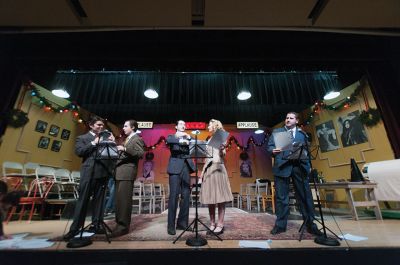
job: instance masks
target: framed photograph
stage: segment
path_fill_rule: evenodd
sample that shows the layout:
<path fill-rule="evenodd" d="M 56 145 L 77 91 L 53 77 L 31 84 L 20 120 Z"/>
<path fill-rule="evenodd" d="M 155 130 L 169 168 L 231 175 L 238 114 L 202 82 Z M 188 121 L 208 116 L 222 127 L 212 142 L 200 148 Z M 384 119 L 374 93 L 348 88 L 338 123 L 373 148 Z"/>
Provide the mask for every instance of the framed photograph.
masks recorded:
<path fill-rule="evenodd" d="M 47 127 L 48 123 L 44 121 L 40 120 L 38 120 L 35 128 L 35 131 L 42 133 L 44 133 Z"/>
<path fill-rule="evenodd" d="M 240 177 L 243 178 L 252 178 L 252 169 L 250 161 L 246 160 L 247 161 L 242 161 L 242 163 L 240 165 Z"/>
<path fill-rule="evenodd" d="M 60 127 L 59 127 L 55 125 L 52 125 L 50 126 L 49 135 L 56 137 L 57 137 L 58 133 L 59 133 Z"/>
<path fill-rule="evenodd" d="M 326 152 L 339 149 L 339 143 L 334 126 L 333 121 L 331 120 L 318 125 L 316 125 L 316 133 L 321 151 L 322 152 Z"/>
<path fill-rule="evenodd" d="M 68 140 L 70 136 L 71 131 L 67 130 L 68 129 L 63 129 L 61 135 L 61 139 L 66 140 Z"/>
<path fill-rule="evenodd" d="M 40 148 L 47 149 L 49 145 L 50 141 L 50 138 L 48 137 L 43 136 L 41 137 L 40 138 L 38 143 L 38 147 Z"/>
<path fill-rule="evenodd" d="M 342 143 L 343 147 L 345 147 L 363 143 L 368 142 L 367 134 L 363 125 L 359 120 L 360 111 L 358 110 L 347 114 L 346 116 L 342 116 L 338 118 L 337 122 Z"/>
<path fill-rule="evenodd" d="M 58 152 L 60 151 L 62 144 L 62 142 L 57 140 L 55 140 L 52 142 L 51 151 Z"/>

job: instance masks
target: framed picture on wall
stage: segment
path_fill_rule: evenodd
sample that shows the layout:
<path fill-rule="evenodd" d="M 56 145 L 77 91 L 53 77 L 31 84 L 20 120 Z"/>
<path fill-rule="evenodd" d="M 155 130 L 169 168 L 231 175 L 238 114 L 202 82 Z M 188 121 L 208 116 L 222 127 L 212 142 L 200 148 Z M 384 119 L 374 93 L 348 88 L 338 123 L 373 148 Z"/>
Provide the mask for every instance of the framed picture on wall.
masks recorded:
<path fill-rule="evenodd" d="M 35 128 L 35 131 L 42 133 L 44 133 L 47 127 L 48 123 L 44 121 L 40 120 L 38 120 Z"/>
<path fill-rule="evenodd" d="M 59 133 L 60 127 L 59 127 L 55 125 L 51 125 L 49 132 L 49 135 L 56 137 L 57 137 L 58 133 Z"/>
<path fill-rule="evenodd" d="M 68 140 L 70 136 L 71 131 L 67 130 L 68 129 L 63 129 L 61 135 L 61 139 L 66 140 Z"/>
<path fill-rule="evenodd" d="M 346 116 L 342 116 L 338 118 L 338 125 L 340 136 L 342 143 L 343 147 L 345 147 L 363 143 L 368 142 L 367 134 L 364 127 L 359 119 L 360 111 L 358 110 L 347 114 Z"/>
<path fill-rule="evenodd" d="M 47 149 L 49 145 L 50 141 L 50 138 L 48 137 L 43 136 L 41 137 L 40 138 L 38 143 L 38 147 L 40 148 Z"/>
<path fill-rule="evenodd" d="M 321 151 L 322 152 L 326 152 L 339 149 L 339 144 L 333 122 L 332 120 L 331 120 L 318 125 L 316 125 L 316 133 Z"/>
<path fill-rule="evenodd" d="M 51 151 L 58 152 L 60 151 L 62 144 L 62 142 L 57 140 L 54 140 L 51 147 Z"/>

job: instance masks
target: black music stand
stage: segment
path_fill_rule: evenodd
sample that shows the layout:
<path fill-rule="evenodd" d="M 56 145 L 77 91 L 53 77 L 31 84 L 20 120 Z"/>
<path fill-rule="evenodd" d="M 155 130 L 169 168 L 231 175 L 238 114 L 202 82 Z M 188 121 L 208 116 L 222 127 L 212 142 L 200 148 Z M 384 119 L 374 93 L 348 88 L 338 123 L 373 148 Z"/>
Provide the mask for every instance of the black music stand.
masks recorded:
<path fill-rule="evenodd" d="M 316 150 L 318 154 L 318 145 L 311 151 L 308 145 L 308 141 L 306 140 L 304 145 L 299 142 L 297 146 L 294 142 L 293 148 L 291 154 L 287 155 L 284 159 L 293 160 L 297 160 L 299 164 L 302 161 L 308 161 L 310 165 L 311 175 L 313 180 L 314 188 L 317 198 L 317 203 L 321 220 L 316 219 L 316 216 L 312 217 L 312 221 L 316 221 L 322 225 L 323 232 L 323 236 L 317 236 L 314 240 L 315 243 L 323 245 L 332 246 L 339 246 L 340 242 L 336 239 L 337 238 L 341 240 L 333 231 L 326 227 L 324 220 L 320 199 L 319 192 L 317 188 L 316 182 L 315 171 L 312 164 L 311 160 L 315 160 L 317 155 L 317 154 L 313 157 L 311 153 Z M 307 224 L 311 220 L 307 219 L 311 217 L 307 216 L 306 220 L 304 220 L 299 230 L 300 234 L 299 241 L 301 241 Z M 336 238 L 327 237 L 326 229 L 330 231 Z M 306 194 L 304 183 L 304 179 L 302 179 L 303 184 L 304 194 Z M 303 205 L 306 205 L 306 202 L 303 201 Z"/>
<path fill-rule="evenodd" d="M 198 214 L 198 196 L 199 198 L 198 189 L 198 159 L 203 158 L 212 158 L 214 154 L 209 154 L 206 149 L 207 143 L 199 144 L 198 141 L 197 136 L 199 133 L 198 131 L 194 131 L 195 139 L 194 145 L 190 147 L 189 151 L 191 157 L 195 159 L 195 173 L 196 181 L 195 194 L 196 192 L 195 201 L 195 217 L 191 223 L 186 228 L 173 242 L 175 244 L 178 239 L 187 231 L 193 226 L 192 231 L 195 231 L 195 236 L 191 237 L 186 240 L 186 244 L 189 246 L 193 246 L 197 247 L 199 246 L 203 246 L 207 244 L 207 240 L 201 236 L 198 232 L 198 223 L 202 224 L 208 231 L 222 241 L 222 239 L 216 234 L 206 225 L 199 219 Z"/>
<path fill-rule="evenodd" d="M 101 166 L 108 172 L 110 176 L 114 177 L 115 170 L 115 166 L 112 165 L 113 162 L 119 158 L 117 147 L 114 141 L 101 141 L 96 144 L 96 152 L 94 160 L 94 164 L 92 170 L 90 179 L 88 184 L 90 188 L 95 174 L 96 163 L 101 163 Z M 101 186 L 101 191 L 99 216 L 98 224 L 104 231 L 107 240 L 110 244 L 111 242 L 109 235 L 112 232 L 108 225 L 104 221 L 104 203 L 107 181 L 105 181 Z M 78 248 L 90 245 L 93 243 L 90 237 L 83 237 L 83 232 L 89 227 L 93 225 L 93 221 L 85 227 L 83 220 L 81 228 L 79 232 L 80 236 L 72 238 L 66 245 L 69 248 Z M 87 209 L 90 197 L 90 192 L 85 194 L 85 198 L 83 198 L 84 204 L 80 217 L 86 219 Z"/>

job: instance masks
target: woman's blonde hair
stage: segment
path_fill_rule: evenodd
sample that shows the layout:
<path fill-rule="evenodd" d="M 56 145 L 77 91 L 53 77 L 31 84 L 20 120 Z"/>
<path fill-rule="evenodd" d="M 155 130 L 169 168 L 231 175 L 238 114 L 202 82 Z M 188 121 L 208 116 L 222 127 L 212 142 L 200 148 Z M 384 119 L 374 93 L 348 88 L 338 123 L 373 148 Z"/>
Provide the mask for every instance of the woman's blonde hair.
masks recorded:
<path fill-rule="evenodd" d="M 215 130 L 219 129 L 224 130 L 222 123 L 218 120 L 214 119 L 211 119 L 210 121 L 215 129 Z"/>

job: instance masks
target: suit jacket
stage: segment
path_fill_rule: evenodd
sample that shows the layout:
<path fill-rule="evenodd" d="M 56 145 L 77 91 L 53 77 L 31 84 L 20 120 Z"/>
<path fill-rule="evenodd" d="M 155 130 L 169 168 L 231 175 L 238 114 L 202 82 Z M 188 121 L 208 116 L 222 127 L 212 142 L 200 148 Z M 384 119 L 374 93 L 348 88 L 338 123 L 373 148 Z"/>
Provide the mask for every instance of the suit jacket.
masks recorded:
<path fill-rule="evenodd" d="M 113 161 L 103 161 L 96 158 L 100 158 L 99 157 L 96 151 L 98 150 L 97 146 L 91 143 L 96 137 L 89 132 L 88 133 L 81 135 L 76 138 L 75 149 L 75 154 L 82 158 L 81 173 L 81 178 L 86 179 L 90 179 L 93 173 L 93 178 L 100 178 L 109 177 L 111 174 L 113 165 Z"/>
<path fill-rule="evenodd" d="M 143 140 L 138 134 L 134 134 L 125 145 L 126 151 L 120 151 L 120 156 L 117 162 L 116 172 L 115 176 L 116 180 L 135 180 L 137 175 L 138 161 L 143 157 L 144 151 L 144 147 L 145 145 Z"/>
<path fill-rule="evenodd" d="M 182 171 L 184 166 L 187 165 L 189 166 L 189 172 L 192 173 L 195 171 L 195 167 L 193 162 L 189 154 L 189 145 L 181 144 L 179 142 L 179 138 L 177 138 L 174 133 L 173 135 L 168 135 L 167 139 L 166 141 L 170 148 L 171 156 L 169 160 L 167 171 L 168 174 L 180 174 Z"/>
<path fill-rule="evenodd" d="M 273 167 L 272 171 L 275 176 L 285 177 L 289 177 L 292 171 L 293 165 L 292 161 L 285 159 L 292 153 L 288 149 L 287 151 L 283 151 L 277 155 L 273 155 L 272 150 L 276 148 L 274 140 L 273 134 L 279 132 L 284 132 L 287 130 L 283 127 L 273 130 L 272 134 L 269 139 L 267 151 L 271 156 L 275 158 Z M 304 132 L 297 128 L 296 129 L 296 133 L 293 142 L 300 143 L 306 146 L 307 137 Z M 300 160 L 301 167 L 305 169 L 308 174 L 310 170 L 310 164 L 308 160 Z"/>

